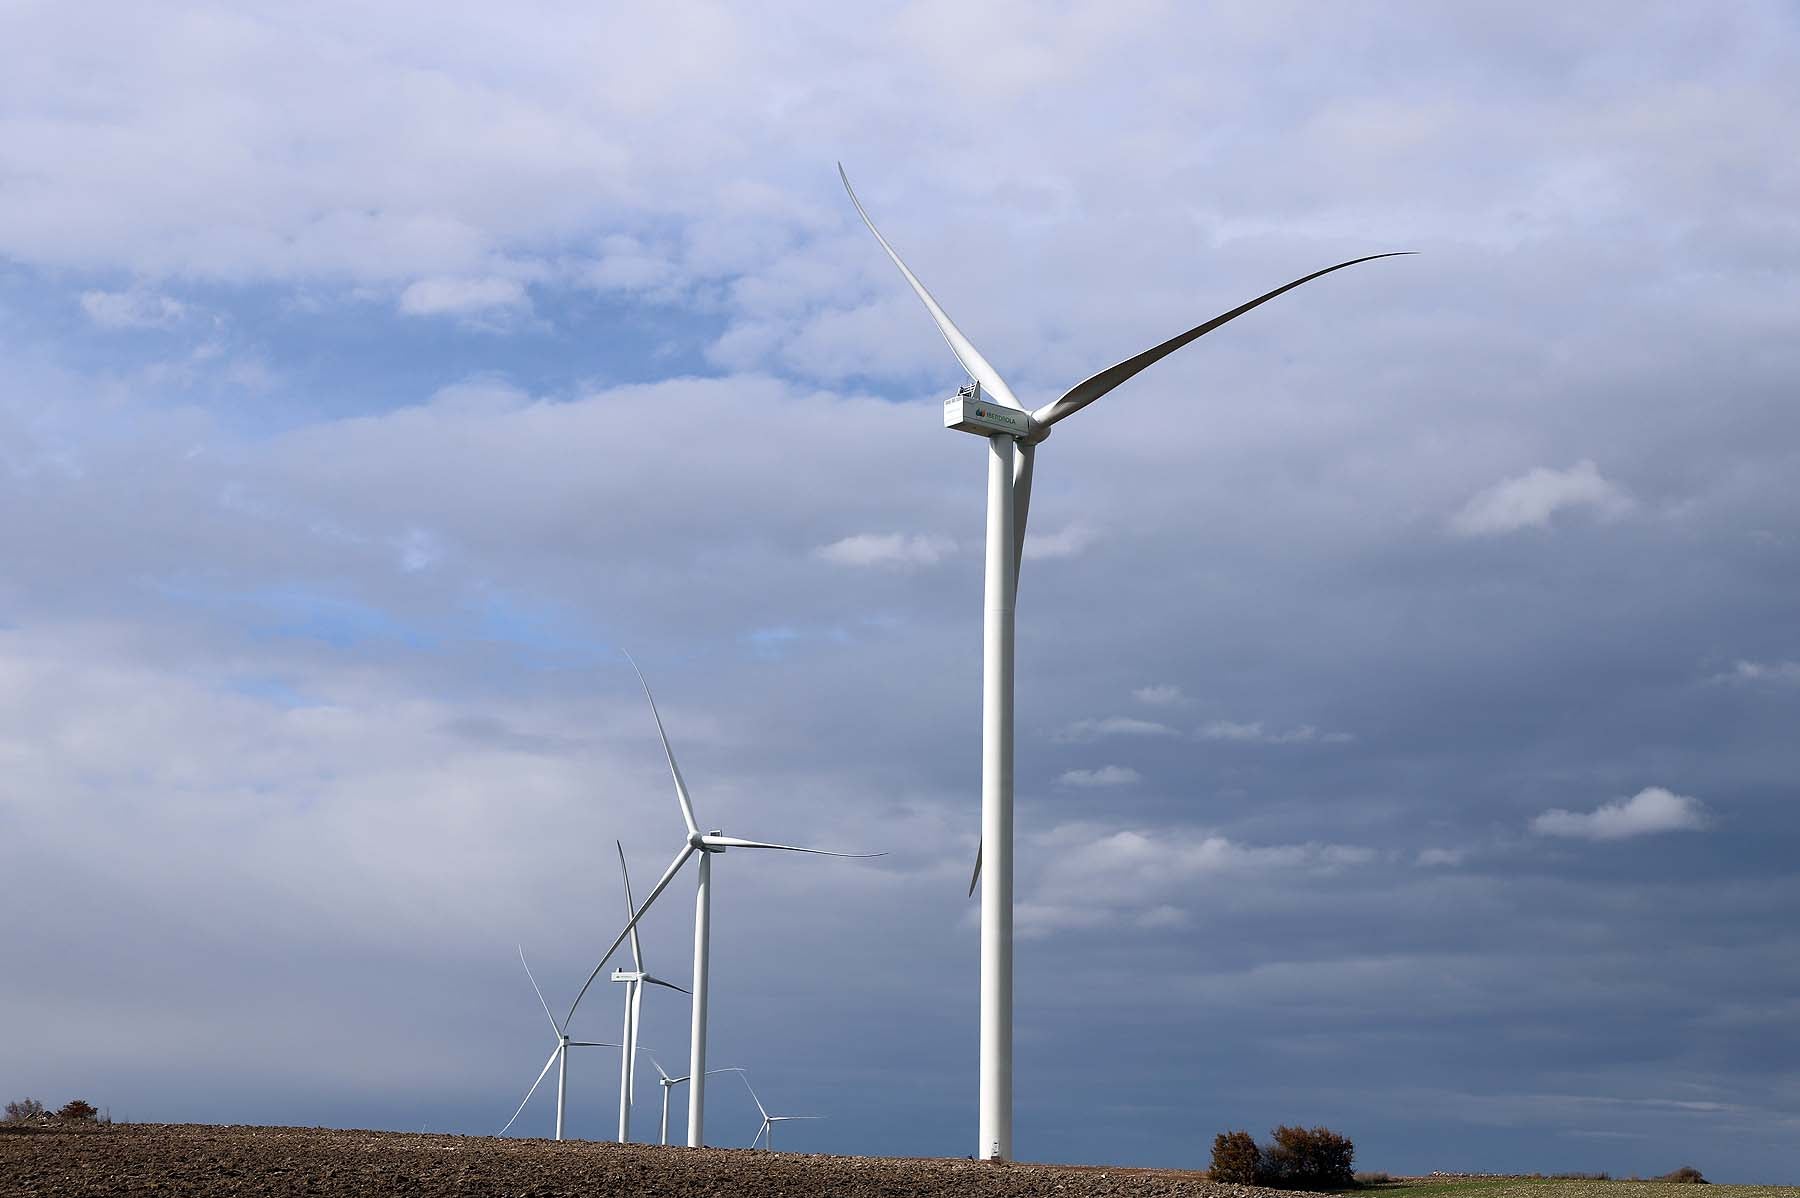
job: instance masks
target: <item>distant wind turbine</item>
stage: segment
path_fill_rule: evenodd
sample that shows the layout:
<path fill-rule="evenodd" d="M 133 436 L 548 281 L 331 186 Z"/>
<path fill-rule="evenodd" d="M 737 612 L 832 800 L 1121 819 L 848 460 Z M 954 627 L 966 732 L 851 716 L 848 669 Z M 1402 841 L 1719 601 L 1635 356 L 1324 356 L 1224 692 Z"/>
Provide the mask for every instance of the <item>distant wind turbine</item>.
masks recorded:
<path fill-rule="evenodd" d="M 875 226 L 855 194 L 840 163 L 840 177 L 859 215 L 929 312 L 952 351 L 973 382 L 945 403 L 945 426 L 985 437 L 989 441 L 984 608 L 981 841 L 970 891 L 982 872 L 985 853 L 987 882 L 982 894 L 980 996 L 980 1084 L 978 1158 L 1011 1159 L 1013 1135 L 1013 963 L 1014 636 L 1016 593 L 1031 490 L 1035 449 L 1056 424 L 1175 351 L 1268 301 L 1311 280 L 1356 264 L 1399 254 L 1374 254 L 1336 264 L 1288 283 L 1085 379 L 1048 404 L 1027 411 L 1000 375 L 953 322 Z"/>
<path fill-rule="evenodd" d="M 560 1024 L 551 1012 L 530 970 L 521 946 L 517 953 L 547 1018 L 551 1024 L 556 1041 L 556 1046 L 514 1114 L 499 1134 L 504 1136 L 522 1112 L 537 1088 L 554 1065 L 558 1068 L 558 1076 L 554 1136 L 557 1141 L 563 1139 L 566 1098 L 567 1060 L 568 1049 L 576 1047 L 621 1047 L 607 1042 L 573 1041 L 566 1032 L 567 1018 Z M 573 1016 L 574 1010 L 572 1006 L 569 1018 Z"/>
<path fill-rule="evenodd" d="M 633 962 L 632 970 L 616 970 L 611 979 L 625 984 L 625 1005 L 623 1038 L 624 1048 L 621 1054 L 620 1103 L 618 1127 L 619 1143 L 629 1143 L 631 1110 L 635 1095 L 636 1055 L 638 1040 L 642 987 L 646 984 L 659 986 L 687 994 L 686 989 L 645 972 L 638 928 L 632 922 L 629 932 Z M 634 911 L 630 880 L 621 841 L 616 841 L 624 888 L 626 914 L 629 922 Z"/>
<path fill-rule="evenodd" d="M 778 850 L 837 857 L 875 857 L 882 853 L 843 853 L 727 836 L 718 831 L 700 832 L 691 801 L 645 677 L 627 653 L 649 702 L 671 772 L 686 833 L 683 846 L 599 962 L 575 999 L 576 1004 L 629 934 L 691 856 L 699 855 L 695 924 L 692 1006 L 690 1084 L 687 1144 L 695 1148 L 703 1145 L 706 1033 L 711 895 L 711 858 L 733 848 Z"/>
<path fill-rule="evenodd" d="M 809 1115 L 771 1115 L 761 1102 L 748 1080 L 747 1070 L 740 1068 L 735 1070 L 743 1081 L 762 1117 L 762 1122 L 758 1132 L 749 1148 L 755 1149 L 759 1141 L 763 1142 L 766 1150 L 772 1151 L 772 1133 L 774 1124 L 789 1121 L 808 1121 L 823 1120 L 825 1116 Z"/>
<path fill-rule="evenodd" d="M 661 1132 L 660 1144 L 668 1145 L 668 1136 L 670 1101 L 670 1094 L 673 1088 L 688 1081 L 688 1076 L 674 1077 L 668 1074 L 652 1054 L 650 1058 L 659 1075 L 659 1083 L 662 1089 Z M 737 1067 L 718 1067 L 708 1071 L 709 1075 L 737 1071 Z"/>

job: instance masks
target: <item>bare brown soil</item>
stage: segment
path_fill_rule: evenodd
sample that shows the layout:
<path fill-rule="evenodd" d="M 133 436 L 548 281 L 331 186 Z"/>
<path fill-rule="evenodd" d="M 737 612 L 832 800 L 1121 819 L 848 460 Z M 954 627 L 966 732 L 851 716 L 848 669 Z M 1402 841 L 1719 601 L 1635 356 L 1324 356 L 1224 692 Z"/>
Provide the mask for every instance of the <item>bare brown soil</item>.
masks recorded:
<path fill-rule="evenodd" d="M 1264 1198 L 1281 1192 L 1210 1183 L 1202 1174 L 1155 1170 L 1014 1164 L 1001 1166 L 962 1160 L 845 1157 L 729 1149 L 690 1149 L 575 1141 L 518 1140 L 426 1134 L 294 1128 L 120 1124 L 88 1127 L 0 1128 L 0 1195 L 229 1195 L 245 1198 L 262 1195 L 383 1196 L 489 1195 L 546 1198 L 607 1195 L 680 1196 L 845 1196 L 849 1198 L 1037 1198 Z"/>

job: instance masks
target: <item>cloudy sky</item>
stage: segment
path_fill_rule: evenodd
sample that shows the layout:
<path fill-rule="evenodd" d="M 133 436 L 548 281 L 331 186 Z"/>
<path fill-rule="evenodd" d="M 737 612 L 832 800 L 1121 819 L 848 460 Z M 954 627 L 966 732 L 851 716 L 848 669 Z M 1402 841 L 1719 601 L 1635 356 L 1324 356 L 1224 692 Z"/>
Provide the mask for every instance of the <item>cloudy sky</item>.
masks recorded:
<path fill-rule="evenodd" d="M 1066 423 L 1042 449 L 1019 607 L 1018 1153 L 1026 1158 L 1195 1165 L 1220 1129 L 1324 1122 L 1353 1136 L 1365 1168 L 1653 1171 L 1692 1162 L 1717 1179 L 1790 1181 L 1800 1118 L 1796 721 L 1800 716 L 1800 159 L 1800 20 L 1791 4 L 1162 4 L 566 7 L 5 5 L 0 11 L 0 734 L 0 1078 L 12 1097 L 88 1098 L 122 1118 L 496 1130 L 551 1046 L 514 945 L 565 1005 L 620 920 L 614 837 L 647 881 L 679 844 L 680 820 L 625 646 L 653 680 L 706 827 L 889 855 L 869 863 L 735 853 L 718 862 L 712 1058 L 751 1068 L 773 1106 L 831 1116 L 783 1135 L 805 1149 L 959 1155 L 975 1151 L 975 922 L 963 890 L 977 831 L 982 445 L 942 430 L 937 406 L 963 375 L 842 194 L 838 158 L 891 239 L 1028 403 L 1290 278 L 1361 253 L 1420 250 L 1315 282 L 1204 339 Z M 605 1052 L 574 1064 L 572 1126 L 595 1137 L 610 1129 L 617 1063 Z M 651 968 L 685 977 L 692 885 L 681 882 L 647 927 Z M 651 994 L 644 1038 L 673 1069 L 685 1055 L 685 1007 Z M 718 1088 L 709 1138 L 747 1143 L 757 1120 L 742 1094 Z M 583 1002 L 576 1032 L 616 1033 L 620 998 L 610 982 Z"/>

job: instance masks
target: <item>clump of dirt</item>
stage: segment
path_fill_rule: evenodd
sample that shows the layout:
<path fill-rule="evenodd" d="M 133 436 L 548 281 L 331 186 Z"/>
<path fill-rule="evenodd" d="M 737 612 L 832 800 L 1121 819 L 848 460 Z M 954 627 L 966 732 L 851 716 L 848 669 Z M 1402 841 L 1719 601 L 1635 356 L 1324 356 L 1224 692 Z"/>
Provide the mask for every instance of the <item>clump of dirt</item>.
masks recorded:
<path fill-rule="evenodd" d="M 1280 1192 L 1212 1183 L 1201 1174 L 1158 1170 L 984 1163 L 962 1160 L 847 1157 L 731 1149 L 694 1149 L 577 1141 L 515 1140 L 445 1135 L 293 1128 L 118 1124 L 66 1135 L 51 1127 L 38 1134 L 0 1137 L 0 1193 L 11 1195 L 234 1195 L 404 1196 L 411 1198 L 474 1194 L 543 1198 L 643 1195 L 768 1198 L 828 1195 L 856 1198 L 1255 1198 Z"/>

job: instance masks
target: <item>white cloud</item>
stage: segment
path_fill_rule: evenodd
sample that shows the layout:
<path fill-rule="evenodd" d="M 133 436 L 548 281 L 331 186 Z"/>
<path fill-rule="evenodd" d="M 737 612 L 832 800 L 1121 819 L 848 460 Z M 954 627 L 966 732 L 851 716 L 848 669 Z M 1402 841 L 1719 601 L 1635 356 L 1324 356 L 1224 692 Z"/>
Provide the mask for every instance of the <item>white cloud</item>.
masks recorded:
<path fill-rule="evenodd" d="M 1629 799 L 1605 804 L 1590 812 L 1575 812 L 1554 808 L 1533 818 L 1531 830 L 1540 835 L 1601 841 L 1625 839 L 1650 834 L 1703 828 L 1706 823 L 1704 811 L 1695 798 L 1679 795 L 1661 787 L 1649 787 Z"/>
<path fill-rule="evenodd" d="M 1058 740 L 1074 742 L 1088 741 L 1114 735 L 1133 736 L 1179 736 L 1178 731 L 1161 723 L 1120 716 L 1097 719 L 1086 719 L 1073 722 L 1056 735 Z"/>
<path fill-rule="evenodd" d="M 1046 560 L 1076 556 L 1097 539 L 1097 533 L 1085 525 L 1073 524 L 1055 533 L 1047 534 L 1028 532 L 1022 556 L 1027 560 Z"/>
<path fill-rule="evenodd" d="M 1173 684 L 1154 684 L 1134 689 L 1132 693 L 1136 700 L 1149 706 L 1172 706 L 1184 704 L 1187 700 L 1180 687 Z"/>
<path fill-rule="evenodd" d="M 1541 466 L 1515 478 L 1505 480 L 1475 495 L 1449 522 L 1453 531 L 1464 536 L 1502 535 L 1525 528 L 1546 526 L 1558 511 L 1586 508 L 1604 520 L 1619 517 L 1630 510 L 1633 502 L 1621 488 L 1602 477 L 1592 459 L 1583 459 L 1565 471 Z"/>
<path fill-rule="evenodd" d="M 1129 766 L 1107 765 L 1094 769 L 1072 769 L 1063 773 L 1058 780 L 1061 785 L 1083 788 L 1105 788 L 1135 784 L 1141 780 L 1141 775 Z"/>
<path fill-rule="evenodd" d="M 1201 739 L 1263 744 L 1295 744 L 1315 742 L 1330 744 L 1350 743 L 1355 739 L 1352 734 L 1341 732 L 1320 733 L 1313 725 L 1300 725 L 1286 731 L 1268 731 L 1262 722 L 1213 721 L 1197 730 Z"/>
<path fill-rule="evenodd" d="M 84 292 L 80 298 L 80 304 L 91 321 L 99 327 L 108 329 L 141 328 L 167 329 L 180 322 L 187 313 L 187 306 L 167 295 L 141 290 L 114 292 L 96 290 Z"/>
<path fill-rule="evenodd" d="M 512 279 L 493 276 L 477 277 L 457 277 L 439 276 L 420 280 L 409 285 L 401 294 L 398 307 L 402 314 L 413 316 L 455 315 L 470 316 L 530 306 L 522 283 Z"/>
<path fill-rule="evenodd" d="M 1800 662 L 1791 661 L 1761 662 L 1739 660 L 1729 672 L 1717 676 L 1716 681 L 1745 682 L 1768 682 L 1786 684 L 1800 683 Z"/>
<path fill-rule="evenodd" d="M 1149 928 L 1175 926 L 1186 921 L 1186 905 L 1197 890 L 1215 879 L 1230 878 L 1236 887 L 1258 877 L 1295 876 L 1330 877 L 1377 860 L 1377 852 L 1364 846 L 1317 842 L 1253 845 L 1199 832 L 1108 828 L 1091 823 L 1071 821 L 1032 838 L 1031 860 L 1043 863 L 1026 888 L 1027 898 L 1014 915 L 1021 934 L 1033 936 L 1120 923 Z M 1082 896 L 1079 904 L 1068 900 L 1068 896 Z"/>
<path fill-rule="evenodd" d="M 1467 851 L 1460 849 L 1428 848 L 1419 852 L 1416 859 L 1416 864 L 1421 867 L 1452 867 L 1460 865 L 1467 858 Z"/>
<path fill-rule="evenodd" d="M 814 549 L 815 556 L 838 565 L 857 567 L 909 567 L 934 565 L 955 551 L 957 543 L 946 537 L 921 534 L 909 535 L 898 533 L 880 534 L 863 532 Z"/>

